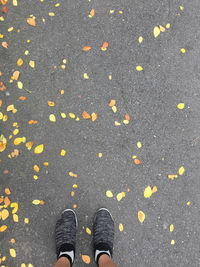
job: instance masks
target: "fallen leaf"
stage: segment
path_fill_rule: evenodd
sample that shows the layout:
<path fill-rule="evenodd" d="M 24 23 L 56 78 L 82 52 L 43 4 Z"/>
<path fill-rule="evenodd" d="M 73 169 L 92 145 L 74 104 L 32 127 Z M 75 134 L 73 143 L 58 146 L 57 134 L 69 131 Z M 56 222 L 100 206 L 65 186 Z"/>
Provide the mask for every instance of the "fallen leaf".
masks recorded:
<path fill-rule="evenodd" d="M 17 84 L 19 89 L 23 89 L 23 83 L 20 81 L 19 80 Z"/>
<path fill-rule="evenodd" d="M 86 230 L 87 234 L 91 235 L 91 231 L 87 226 Z"/>
<path fill-rule="evenodd" d="M 14 80 L 18 80 L 20 73 L 19 71 L 14 71 L 13 76 Z"/>
<path fill-rule="evenodd" d="M 6 196 L 4 199 L 4 203 L 7 207 L 8 206 L 10 205 L 10 201 L 8 197 Z"/>
<path fill-rule="evenodd" d="M 31 149 L 34 143 L 30 141 L 26 143 L 26 146 L 28 150 L 32 150 Z"/>
<path fill-rule="evenodd" d="M 123 224 L 121 222 L 119 225 L 119 230 L 121 233 L 124 229 Z"/>
<path fill-rule="evenodd" d="M 38 122 L 39 121 L 31 120 L 28 122 L 31 126 L 33 124 L 37 124 Z"/>
<path fill-rule="evenodd" d="M 3 221 L 7 219 L 9 215 L 9 213 L 7 209 L 3 209 L 1 212 L 1 218 Z"/>
<path fill-rule="evenodd" d="M 35 18 L 27 18 L 27 23 L 30 25 L 35 27 L 36 25 Z"/>
<path fill-rule="evenodd" d="M 138 219 L 142 224 L 145 219 L 145 215 L 142 211 L 138 211 Z"/>
<path fill-rule="evenodd" d="M 91 9 L 90 13 L 88 17 L 92 18 L 95 14 L 95 9 Z"/>
<path fill-rule="evenodd" d="M 110 108 L 111 107 L 115 106 L 116 102 L 117 101 L 112 99 L 109 104 Z"/>
<path fill-rule="evenodd" d="M 18 210 L 18 203 L 14 202 L 12 203 L 11 203 L 10 207 L 13 208 L 12 213 L 13 214 L 15 214 Z"/>
<path fill-rule="evenodd" d="M 91 117 L 85 110 L 82 114 L 83 118 L 86 119 L 90 119 Z"/>
<path fill-rule="evenodd" d="M 8 8 L 9 7 L 5 6 L 2 8 L 2 11 L 5 15 L 8 11 Z"/>
<path fill-rule="evenodd" d="M 69 172 L 69 176 L 77 178 L 78 176 L 78 175 L 72 172 Z"/>
<path fill-rule="evenodd" d="M 18 222 L 19 220 L 18 215 L 17 214 L 13 214 L 13 220 L 14 222 Z"/>
<path fill-rule="evenodd" d="M 170 232 L 173 232 L 174 230 L 174 225 L 172 223 L 169 228 Z"/>
<path fill-rule="evenodd" d="M 125 114 L 125 119 L 129 121 L 130 121 L 130 117 L 129 114 Z"/>
<path fill-rule="evenodd" d="M 34 169 L 36 173 L 37 172 L 38 173 L 40 169 L 39 168 L 37 165 L 34 165 Z"/>
<path fill-rule="evenodd" d="M 82 255 L 82 259 L 84 263 L 89 264 L 90 264 L 90 257 L 87 255 Z"/>
<path fill-rule="evenodd" d="M 154 37 L 157 38 L 160 34 L 160 29 L 157 25 L 155 28 L 154 26 L 153 34 L 154 32 Z"/>
<path fill-rule="evenodd" d="M 33 199 L 32 204 L 37 205 L 38 205 L 40 204 L 40 200 L 34 200 Z"/>
<path fill-rule="evenodd" d="M 168 175 L 168 178 L 172 180 L 173 180 L 179 176 L 177 175 Z"/>
<path fill-rule="evenodd" d="M 8 195 L 12 194 L 11 193 L 9 188 L 5 188 L 5 193 Z"/>
<path fill-rule="evenodd" d="M 97 119 L 98 115 L 94 113 L 92 113 L 91 117 L 92 115 L 92 120 L 93 122 Z"/>
<path fill-rule="evenodd" d="M 108 47 L 109 43 L 108 45 L 108 42 L 104 42 L 101 48 L 102 51 L 106 51 Z"/>
<path fill-rule="evenodd" d="M 10 241 L 10 243 L 14 244 L 15 243 L 15 239 L 13 237 Z"/>
<path fill-rule="evenodd" d="M 150 186 L 147 186 L 144 191 L 144 197 L 146 198 L 150 198 L 150 197 L 152 194 L 152 190 Z"/>
<path fill-rule="evenodd" d="M 165 28 L 161 25 L 159 25 L 159 27 L 161 32 L 165 32 Z"/>
<path fill-rule="evenodd" d="M 73 119 L 76 117 L 75 114 L 71 113 L 69 113 L 68 116 Z"/>
<path fill-rule="evenodd" d="M 141 141 L 140 143 L 138 140 L 137 145 L 137 147 L 140 148 L 142 147 Z"/>
<path fill-rule="evenodd" d="M 166 26 L 167 29 L 169 29 L 171 25 L 168 23 Z"/>
<path fill-rule="evenodd" d="M 92 48 L 89 46 L 84 46 L 82 49 L 82 51 L 88 51 Z"/>
<path fill-rule="evenodd" d="M 2 45 L 4 48 L 8 48 L 8 43 L 4 41 L 3 40 Z"/>
<path fill-rule="evenodd" d="M 65 113 L 61 113 L 61 117 L 64 118 L 66 118 L 66 114 Z"/>
<path fill-rule="evenodd" d="M 140 165 L 141 163 L 142 162 L 138 159 L 136 158 L 135 157 L 134 162 L 136 165 Z"/>
<path fill-rule="evenodd" d="M 143 69 L 143 67 L 139 65 L 137 66 L 136 67 L 137 72 L 138 71 L 142 71 Z"/>
<path fill-rule="evenodd" d="M 12 248 L 11 247 L 10 252 L 11 257 L 16 257 L 16 251 Z"/>
<path fill-rule="evenodd" d="M 155 185 L 152 189 L 152 193 L 156 193 L 158 189 L 157 188 Z"/>
<path fill-rule="evenodd" d="M 13 6 L 18 6 L 18 4 L 17 0 L 13 0 Z"/>
<path fill-rule="evenodd" d="M 23 61 L 20 57 L 17 62 L 18 67 L 19 66 L 22 66 L 23 65 Z"/>
<path fill-rule="evenodd" d="M 180 176 L 183 175 L 183 174 L 185 170 L 183 166 L 180 167 L 178 172 Z"/>
<path fill-rule="evenodd" d="M 60 154 L 61 156 L 65 156 L 66 152 L 66 151 L 62 149 Z"/>
<path fill-rule="evenodd" d="M 0 232 L 4 232 L 7 228 L 7 226 L 6 225 L 2 225 L 0 228 Z"/>
<path fill-rule="evenodd" d="M 116 106 L 112 106 L 112 110 L 115 114 L 117 111 L 117 107 Z"/>
<path fill-rule="evenodd" d="M 98 153 L 99 158 L 103 157 L 102 156 L 102 153 Z"/>
<path fill-rule="evenodd" d="M 14 109 L 14 105 L 11 105 L 7 106 L 7 112 L 12 111 Z"/>
<path fill-rule="evenodd" d="M 181 110 L 184 109 L 185 104 L 183 103 L 179 103 L 177 106 L 177 108 Z"/>
<path fill-rule="evenodd" d="M 27 224 L 29 223 L 29 218 L 24 218 L 24 223 Z"/>
<path fill-rule="evenodd" d="M 142 43 L 143 39 L 143 37 L 141 35 L 138 39 L 138 42 L 141 43 Z"/>
<path fill-rule="evenodd" d="M 87 73 L 84 73 L 83 75 L 84 79 L 89 79 L 89 77 Z"/>
<path fill-rule="evenodd" d="M 13 142 L 15 146 L 16 144 L 16 146 L 22 143 L 22 138 L 21 137 L 17 137 L 18 138 L 15 138 L 14 142 Z"/>
<path fill-rule="evenodd" d="M 55 17 L 55 13 L 53 12 L 49 12 L 49 16 L 53 17 L 54 15 Z"/>
<path fill-rule="evenodd" d="M 43 165 L 45 166 L 49 166 L 49 163 L 48 162 L 44 162 Z"/>
<path fill-rule="evenodd" d="M 116 197 L 118 201 L 121 201 L 122 197 L 123 199 L 123 195 L 124 194 L 120 193 L 119 194 L 118 193 Z"/>
<path fill-rule="evenodd" d="M 47 101 L 48 105 L 52 107 L 56 105 L 55 104 L 53 101 L 48 101 L 48 103 Z"/>
<path fill-rule="evenodd" d="M 8 0 L 1 0 L 2 5 L 6 5 L 7 1 Z"/>
<path fill-rule="evenodd" d="M 38 145 L 36 148 L 35 146 L 34 152 L 35 154 L 39 154 L 43 152 L 44 148 L 44 146 L 45 145 L 42 144 Z"/>
<path fill-rule="evenodd" d="M 20 95 L 19 100 L 24 101 L 26 100 L 26 97 L 25 96 L 21 96 Z"/>
<path fill-rule="evenodd" d="M 112 198 L 113 197 L 113 193 L 109 190 L 107 190 L 106 193 L 106 195 L 108 198 Z"/>
<path fill-rule="evenodd" d="M 185 52 L 186 54 L 186 50 L 183 48 L 182 47 L 180 51 L 182 51 L 180 52 L 184 54 Z"/>
<path fill-rule="evenodd" d="M 56 122 L 56 118 L 54 114 L 50 114 L 49 116 L 49 120 L 52 122 Z"/>
<path fill-rule="evenodd" d="M 31 60 L 30 59 L 29 64 L 31 68 L 35 68 L 35 61 Z"/>
<path fill-rule="evenodd" d="M 175 243 L 175 241 L 173 240 L 171 240 L 171 245 L 174 245 Z"/>

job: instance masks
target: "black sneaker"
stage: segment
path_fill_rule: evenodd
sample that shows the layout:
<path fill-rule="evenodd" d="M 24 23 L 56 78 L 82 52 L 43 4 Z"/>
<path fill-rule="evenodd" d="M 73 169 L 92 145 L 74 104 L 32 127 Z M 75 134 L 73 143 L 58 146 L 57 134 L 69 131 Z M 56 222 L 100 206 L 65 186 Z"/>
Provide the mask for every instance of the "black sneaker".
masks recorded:
<path fill-rule="evenodd" d="M 99 257 L 103 254 L 107 254 L 108 256 L 112 257 L 113 246 L 114 238 L 114 221 L 111 214 L 110 213 L 107 209 L 103 208 L 102 208 L 97 211 L 94 219 L 93 232 L 93 238 L 94 254 L 96 263 L 98 264 Z"/>
<path fill-rule="evenodd" d="M 67 209 L 62 212 L 61 219 L 58 220 L 56 224 L 55 234 L 56 242 L 56 250 L 57 256 L 58 258 L 63 257 L 67 257 L 70 261 L 71 265 L 73 264 L 75 256 L 76 238 L 77 217 L 74 211 L 70 209 Z"/>

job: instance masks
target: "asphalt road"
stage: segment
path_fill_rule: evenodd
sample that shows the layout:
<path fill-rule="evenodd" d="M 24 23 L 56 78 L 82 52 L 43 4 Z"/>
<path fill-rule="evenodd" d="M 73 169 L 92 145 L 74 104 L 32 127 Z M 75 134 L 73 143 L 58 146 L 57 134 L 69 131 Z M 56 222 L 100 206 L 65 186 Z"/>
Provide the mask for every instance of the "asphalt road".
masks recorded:
<path fill-rule="evenodd" d="M 0 227 L 5 224 L 8 228 L 0 234 L 0 250 L 1 266 L 12 267 L 31 264 L 35 267 L 52 267 L 56 260 L 54 237 L 55 222 L 64 208 L 74 208 L 78 216 L 77 247 L 75 266 L 87 266 L 82 260 L 82 255 L 88 255 L 92 258 L 89 266 L 95 266 L 91 245 L 92 237 L 86 231 L 86 227 L 92 230 L 92 222 L 95 211 L 103 206 L 110 210 L 115 220 L 116 232 L 114 258 L 118 266 L 161 267 L 189 266 L 195 267 L 200 265 L 199 246 L 199 209 L 200 197 L 199 193 L 200 131 L 199 112 L 200 90 L 200 22 L 200 0 L 187 1 L 131 0 L 118 1 L 56 0 L 18 0 L 18 6 L 7 0 L 8 11 L 0 25 L 1 42 L 7 42 L 8 49 L 0 45 L 1 80 L 7 89 L 0 92 L 1 105 L 0 112 L 8 117 L 7 121 L 0 120 L 0 131 L 7 140 L 6 148 L 0 155 L 0 194 L 2 201 L 0 208 L 9 210 L 9 217 L 0 221 Z M 18 203 L 18 222 L 14 222 L 11 204 L 3 207 L 6 195 L 5 188 L 9 188 L 11 193 L 8 197 L 12 203 Z M 156 187 L 157 191 L 149 198 L 144 198 L 144 191 L 147 186 Z M 99 115 L 95 121 L 83 119 L 82 112 Z M 44 151 L 40 154 L 34 154 L 34 147 L 44 144 Z M 36 26 L 29 25 L 26 20 L 31 15 L 35 16 Z M 25 141 L 16 146 L 13 142 L 18 137 L 27 137 Z M 142 224 L 138 219 L 138 211 L 144 211 L 145 219 Z M 17 81 L 10 78 L 17 69 L 21 73 Z M 162 30 L 156 39 L 153 32 L 156 25 Z M 8 105 L 14 105 L 17 112 L 7 111 Z M 35 143 L 30 151 L 26 148 L 26 142 Z M 55 114 L 56 122 L 49 121 L 49 114 Z M 117 111 L 108 104 L 115 99 Z M 108 189 L 114 194 L 112 198 L 105 196 Z M 109 44 L 105 52 L 101 48 L 105 41 Z M 122 192 L 124 196 L 119 202 L 115 197 Z M 181 176 L 177 173 L 182 165 L 185 171 Z M 10 255 L 11 247 L 16 251 L 16 258 Z M 8 157 L 16 148 L 19 155 Z M 134 155 L 142 163 L 138 165 L 134 163 Z M 23 66 L 16 65 L 19 58 L 23 60 Z M 37 174 L 34 170 L 34 164 L 41 168 Z M 82 51 L 83 46 L 91 46 L 89 51 Z M 33 204 L 33 200 L 42 200 L 38 206 Z M 30 59 L 36 63 L 33 69 L 29 64 Z M 184 103 L 184 109 L 176 108 L 179 103 Z M 92 9 L 96 10 L 94 16 L 88 17 Z M 173 181 L 168 175 L 179 175 Z M 142 66 L 143 71 L 137 71 L 136 66 Z M 66 150 L 66 155 L 60 156 L 61 150 Z M 70 176 L 69 172 L 77 174 L 78 178 Z M 174 231 L 170 232 L 170 224 L 174 224 Z M 143 36 L 143 41 L 139 44 L 138 37 Z M 69 113 L 75 114 L 75 119 L 69 117 Z M 55 106 L 49 106 L 48 101 L 54 102 Z M 20 130 L 15 137 L 14 128 Z M 120 222 L 123 226 L 123 231 L 119 231 Z M 66 113 L 66 118 L 61 118 L 61 113 Z M 23 88 L 19 90 L 20 85 L 19 81 L 23 83 Z M 16 121 L 19 128 L 12 126 Z M 24 222 L 25 217 L 29 219 L 29 223 Z M 49 12 L 53 12 L 55 16 L 49 16 Z M 27 100 L 19 100 L 22 95 Z M 29 125 L 30 120 L 37 121 Z M 48 162 L 48 166 L 44 166 L 43 162 Z M 60 6 L 54 7 L 57 2 Z M 143 146 L 139 148 L 138 142 Z M 11 27 L 15 28 L 8 32 Z"/>

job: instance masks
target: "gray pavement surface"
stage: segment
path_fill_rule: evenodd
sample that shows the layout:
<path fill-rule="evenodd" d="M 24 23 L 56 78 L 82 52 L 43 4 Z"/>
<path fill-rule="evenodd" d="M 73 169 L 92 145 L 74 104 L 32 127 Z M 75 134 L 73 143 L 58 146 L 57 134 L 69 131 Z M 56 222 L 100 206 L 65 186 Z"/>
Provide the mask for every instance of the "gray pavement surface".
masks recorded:
<path fill-rule="evenodd" d="M 0 234 L 0 250 L 1 266 L 12 267 L 31 264 L 35 267 L 53 266 L 56 260 L 54 237 L 55 222 L 64 208 L 72 208 L 76 204 L 75 210 L 78 216 L 77 247 L 75 266 L 88 266 L 81 259 L 82 254 L 91 256 L 90 266 L 95 266 L 91 247 L 92 235 L 86 234 L 86 227 L 92 230 L 92 222 L 95 211 L 102 206 L 107 207 L 114 216 L 116 229 L 114 259 L 119 266 L 162 267 L 189 266 L 193 267 L 200 266 L 199 223 L 200 214 L 199 209 L 200 198 L 199 194 L 200 130 L 199 116 L 200 84 L 200 12 L 200 0 L 187 1 L 131 0 L 97 0 L 43 0 L 18 0 L 18 6 L 13 6 L 12 0 L 7 0 L 8 12 L 3 15 L 5 21 L 0 21 L 0 34 L 4 35 L 0 42 L 8 42 L 8 48 L 0 47 L 1 80 L 5 84 L 6 90 L 0 92 L 0 97 L 2 101 L 1 112 L 8 115 L 7 121 L 0 120 L 0 129 L 7 141 L 6 149 L 0 155 L 0 195 L 4 201 L 6 195 L 4 189 L 9 188 L 12 194 L 8 195 L 11 202 L 17 202 L 19 206 L 17 213 L 19 221 L 13 222 L 12 208 L 1 203 L 1 210 L 6 208 L 10 214 L 8 218 L 0 221 L 0 227 L 5 224 L 8 228 Z M 12 143 L 16 137 L 26 137 L 26 142 L 31 141 L 35 143 L 29 152 L 24 143 L 16 146 Z M 23 89 L 19 90 L 17 81 L 10 83 L 11 76 L 16 69 L 20 71 L 19 81 L 23 82 Z M 148 186 L 157 186 L 157 191 L 149 198 L 144 198 L 144 190 Z M 168 22 L 171 26 L 155 38 L 153 34 L 154 27 L 161 25 L 166 28 Z M 82 118 L 83 111 L 99 114 L 94 122 Z M 168 178 L 168 174 L 177 174 L 182 165 L 185 169 L 184 174 L 173 180 Z M 36 27 L 31 27 L 25 20 L 31 15 L 36 16 Z M 44 151 L 40 154 L 34 154 L 34 147 L 44 143 Z M 19 132 L 15 137 L 12 133 L 14 121 L 19 124 Z M 140 223 L 138 219 L 138 213 L 141 209 L 146 215 L 144 222 Z M 116 100 L 117 111 L 115 114 L 109 104 L 112 99 Z M 7 106 L 14 104 L 17 113 L 7 112 Z M 125 196 L 120 202 L 115 198 L 119 192 L 125 192 Z M 8 157 L 15 149 L 19 149 L 19 155 L 13 158 Z M 124 125 L 125 113 L 130 115 L 130 124 Z M 32 200 L 44 200 L 44 205 L 33 205 Z M 135 155 L 142 162 L 137 166 L 131 157 Z M 109 45 L 105 52 L 100 49 L 105 40 Z M 84 45 L 92 46 L 89 52 L 81 51 Z M 10 257 L 10 248 L 15 248 L 16 257 Z M 57 122 L 50 122 L 49 114 L 54 114 Z M 114 198 L 107 198 L 106 190 L 111 190 Z M 68 113 L 74 113 L 80 120 L 69 118 Z M 87 17 L 93 7 L 96 14 L 91 18 Z M 23 58 L 23 66 L 17 66 L 18 58 Z M 64 59 L 68 60 L 65 69 L 60 68 Z M 184 109 L 180 110 L 176 106 L 180 103 L 185 103 Z M 33 165 L 38 165 L 40 169 L 39 173 L 34 172 Z M 35 69 L 29 66 L 29 60 L 35 61 Z M 55 107 L 48 106 L 47 101 L 55 101 Z M 143 72 L 135 70 L 138 65 L 143 66 Z M 62 149 L 66 150 L 66 156 L 59 155 Z M 78 174 L 77 178 L 71 177 L 68 172 Z M 121 233 L 118 227 L 121 222 L 124 228 Z M 138 42 L 138 36 L 143 36 L 143 43 Z M 174 231 L 170 232 L 168 227 L 174 224 Z M 19 100 L 19 96 L 26 96 L 26 101 Z M 24 218 L 29 218 L 29 224 L 24 223 Z M 39 122 L 29 125 L 31 119 Z M 90 79 L 82 78 L 86 72 Z M 67 118 L 62 118 L 60 113 L 65 113 Z M 14 31 L 8 32 L 9 27 L 14 27 Z M 49 16 L 49 12 L 54 12 L 56 16 Z M 43 166 L 43 162 L 48 162 L 50 166 Z M 12 238 L 16 239 L 14 245 L 10 242 Z M 140 140 L 142 148 L 136 147 Z M 60 3 L 60 7 L 55 7 L 55 3 Z M 185 49 L 186 53 L 181 53 L 181 48 Z M 115 121 L 122 124 L 116 127 Z M 39 176 L 36 181 L 34 175 Z M 176 241 L 173 246 L 171 240 Z M 27 49 L 29 54 L 24 54 Z M 71 196 L 73 190 L 75 195 Z M 4 255 L 6 260 L 2 261 Z"/>

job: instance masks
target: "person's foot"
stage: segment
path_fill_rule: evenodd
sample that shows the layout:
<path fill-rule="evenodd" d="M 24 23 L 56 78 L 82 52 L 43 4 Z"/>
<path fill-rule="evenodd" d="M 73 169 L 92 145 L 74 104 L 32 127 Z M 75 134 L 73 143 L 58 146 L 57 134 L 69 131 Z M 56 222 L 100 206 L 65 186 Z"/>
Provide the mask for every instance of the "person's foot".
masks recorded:
<path fill-rule="evenodd" d="M 57 221 L 56 226 L 55 232 L 56 244 L 56 250 L 57 256 L 58 258 L 63 257 L 64 257 L 68 258 L 71 264 L 72 265 L 74 261 L 75 254 L 76 240 L 77 217 L 74 211 L 70 209 L 67 209 L 62 212 L 61 218 Z"/>
<path fill-rule="evenodd" d="M 93 242 L 94 250 L 95 262 L 98 264 L 99 259 L 101 255 L 106 254 L 110 257 L 112 257 L 113 244 L 114 240 L 114 221 L 111 214 L 110 213 L 107 209 L 103 208 L 102 208 L 97 211 L 94 219 L 93 232 Z"/>

